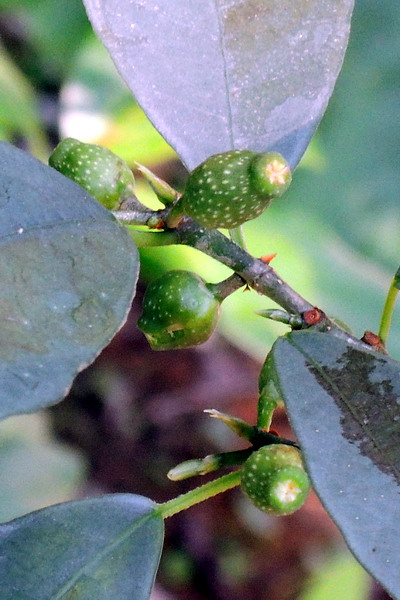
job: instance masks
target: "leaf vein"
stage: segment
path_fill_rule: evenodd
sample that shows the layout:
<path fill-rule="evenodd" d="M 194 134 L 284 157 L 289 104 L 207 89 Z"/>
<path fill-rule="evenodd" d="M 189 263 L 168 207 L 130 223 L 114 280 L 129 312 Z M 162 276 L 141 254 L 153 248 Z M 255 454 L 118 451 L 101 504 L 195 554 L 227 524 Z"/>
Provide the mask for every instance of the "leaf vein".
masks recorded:
<path fill-rule="evenodd" d="M 62 600 L 66 593 L 70 591 L 73 586 L 85 572 L 89 566 L 89 568 L 96 564 L 99 560 L 103 559 L 119 545 L 123 542 L 139 528 L 149 520 L 156 514 L 154 510 L 153 511 L 145 515 L 140 519 L 136 521 L 125 529 L 122 533 L 115 538 L 112 543 L 108 544 L 93 555 L 91 559 L 89 560 L 76 571 L 74 575 L 70 577 L 68 582 L 65 584 L 49 597 L 49 600 Z"/>

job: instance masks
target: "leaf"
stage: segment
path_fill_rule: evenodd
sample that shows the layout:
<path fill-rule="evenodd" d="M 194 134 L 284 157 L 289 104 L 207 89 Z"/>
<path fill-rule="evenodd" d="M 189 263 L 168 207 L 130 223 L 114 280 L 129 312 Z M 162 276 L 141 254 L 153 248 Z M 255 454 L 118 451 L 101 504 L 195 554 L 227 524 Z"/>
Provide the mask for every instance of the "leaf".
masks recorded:
<path fill-rule="evenodd" d="M 163 541 L 163 520 L 155 510 L 156 506 L 149 498 L 127 494 L 121 494 L 56 505 L 27 515 L 0 526 L 0 546 L 2 559 L 0 563 L 0 579 L 2 583 L 2 600 L 148 600 L 158 565 Z"/>
<path fill-rule="evenodd" d="M 331 335 L 304 331 L 292 333 L 278 340 L 273 347 L 272 355 L 279 386 L 284 398 L 291 421 L 305 455 L 305 459 L 316 490 L 325 506 L 341 530 L 350 548 L 361 563 L 388 591 L 396 599 L 400 599 L 400 499 L 400 363 L 386 356 L 372 352 L 364 352 Z"/>
<path fill-rule="evenodd" d="M 348 37 L 353 0 L 310 0 L 301 3 L 281 0 L 244 0 L 192 2 L 173 0 L 161 4 L 158 0 L 120 0 L 117 11 L 112 0 L 84 0 L 89 17 L 100 38 L 107 47 L 117 67 L 146 113 L 165 138 L 177 151 L 190 169 L 212 154 L 237 148 L 261 151 L 272 149 L 282 152 L 294 169 L 304 151 L 323 114 L 342 63 Z"/>
<path fill-rule="evenodd" d="M 38 102 L 35 92 L 28 79 L 7 54 L 0 44 L 0 89 L 1 93 L 0 112 L 0 124 L 10 138 L 14 136 L 24 136 L 32 153 L 40 159 L 48 156 L 49 151 L 45 132 L 39 115 Z"/>
<path fill-rule="evenodd" d="M 110 340 L 125 320 L 130 306 L 138 273 L 138 258 L 136 249 L 125 230 L 116 223 L 112 215 L 96 202 L 77 185 L 52 169 L 6 143 L 0 143 L 0 381 L 0 417 L 26 412 L 31 412 L 60 400 L 67 392 L 75 375 L 92 361 Z"/>

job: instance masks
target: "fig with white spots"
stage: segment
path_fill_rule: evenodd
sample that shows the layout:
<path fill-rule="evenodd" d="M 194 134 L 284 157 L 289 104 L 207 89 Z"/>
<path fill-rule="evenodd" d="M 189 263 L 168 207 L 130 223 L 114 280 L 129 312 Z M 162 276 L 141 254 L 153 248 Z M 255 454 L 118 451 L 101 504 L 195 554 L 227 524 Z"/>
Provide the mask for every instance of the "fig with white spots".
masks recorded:
<path fill-rule="evenodd" d="M 166 273 L 149 284 L 145 293 L 143 301 L 142 314 L 138 322 L 138 326 L 144 333 L 151 347 L 155 350 L 163 350 L 184 348 L 194 346 L 205 342 L 213 332 L 218 321 L 220 309 L 220 302 L 216 297 L 208 284 L 197 274 L 182 270 L 174 270 Z"/>
<path fill-rule="evenodd" d="M 189 176 L 184 192 L 182 202 L 185 213 L 202 225 L 211 228 L 234 228 L 260 215 L 268 206 L 271 200 L 282 195 L 290 185 L 291 179 L 291 171 L 285 159 L 277 152 L 258 153 L 246 150 L 235 150 L 211 156 L 194 170 Z"/>
<path fill-rule="evenodd" d="M 122 202 L 133 195 L 135 182 L 133 174 L 127 163 L 107 148 L 97 145 L 85 143 L 73 138 L 66 138 L 56 147 L 49 159 L 50 165 L 82 187 L 94 198 L 105 207 L 111 210 L 117 209 Z"/>
<path fill-rule="evenodd" d="M 261 510 L 270 514 L 279 515 L 291 514 L 300 508 L 307 498 L 310 488 L 310 482 L 302 463 L 300 451 L 295 447 L 283 444 L 272 444 L 261 448 L 253 453 L 246 461 L 243 468 L 241 482 L 242 489 L 254 504 Z"/>

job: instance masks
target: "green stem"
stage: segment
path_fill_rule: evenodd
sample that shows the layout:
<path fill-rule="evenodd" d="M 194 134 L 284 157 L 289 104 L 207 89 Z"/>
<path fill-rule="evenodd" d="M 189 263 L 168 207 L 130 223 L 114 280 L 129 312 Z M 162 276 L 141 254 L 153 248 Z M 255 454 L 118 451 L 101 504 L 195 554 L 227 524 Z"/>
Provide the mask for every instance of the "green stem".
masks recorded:
<path fill-rule="evenodd" d="M 261 429 L 269 430 L 272 422 L 273 414 L 276 409 L 278 405 L 277 401 L 269 392 L 268 383 L 264 388 L 260 395 L 258 403 L 258 411 L 257 426 Z M 275 384 L 271 381 L 267 382 L 272 386 Z"/>
<path fill-rule="evenodd" d="M 239 274 L 246 282 L 258 292 L 268 297 L 279 304 L 290 313 L 301 313 L 314 307 L 308 302 L 279 278 L 272 268 L 268 265 L 250 255 L 224 235 L 216 230 L 208 230 L 198 225 L 190 219 L 184 219 L 176 230 L 177 235 L 181 243 L 196 248 L 220 262 Z"/>
<path fill-rule="evenodd" d="M 389 288 L 384 307 L 382 313 L 379 331 L 378 335 L 382 342 L 386 344 L 390 329 L 394 308 L 397 295 L 399 290 L 396 284 L 397 282 L 395 278 L 391 284 Z"/>
<path fill-rule="evenodd" d="M 191 219 L 182 216 L 179 199 L 173 207 L 158 211 L 150 211 L 146 214 L 139 211 L 128 212 L 114 211 L 114 216 L 125 225 L 154 225 L 154 221 L 162 222 L 168 227 L 177 227 L 172 231 L 164 231 L 165 237 L 159 240 L 155 236 L 150 243 L 151 237 L 144 243 L 141 235 L 131 234 L 134 239 L 140 240 L 139 244 L 149 246 L 177 244 L 184 244 L 197 249 L 225 265 L 234 271 L 251 287 L 259 293 L 268 297 L 279 305 L 290 314 L 301 314 L 315 307 L 311 304 L 279 277 L 277 273 L 260 259 L 256 259 L 227 237 L 217 230 L 210 230 L 200 226 Z M 344 339 L 363 349 L 370 347 L 344 330 L 333 321 L 326 317 L 324 321 L 324 331 L 328 332 Z M 166 236 L 173 233 L 173 237 Z"/>
<path fill-rule="evenodd" d="M 217 299 L 222 302 L 226 298 L 233 293 L 245 285 L 246 283 L 238 273 L 233 273 L 230 277 L 218 283 L 214 284 L 207 284 L 208 289 L 212 292 Z"/>
<path fill-rule="evenodd" d="M 241 247 L 243 250 L 247 251 L 247 246 L 242 225 L 241 225 L 237 227 L 229 230 L 229 232 L 231 240 Z"/>
<path fill-rule="evenodd" d="M 205 484 L 164 503 L 158 505 L 157 510 L 160 516 L 164 519 L 189 508 L 216 495 L 239 485 L 241 478 L 241 471 L 237 470 Z"/>
<path fill-rule="evenodd" d="M 301 315 L 293 314 L 289 314 L 288 312 L 277 309 L 263 309 L 265 310 L 255 311 L 255 315 L 256 314 L 260 316 L 274 321 L 283 323 L 292 327 L 296 329 L 301 328 L 302 324 L 302 320 Z"/>
<path fill-rule="evenodd" d="M 168 207 L 165 211 L 165 222 L 168 227 L 172 229 L 178 226 L 185 214 L 183 203 L 183 197 L 179 197 L 177 201 L 173 205 Z"/>
<path fill-rule="evenodd" d="M 143 175 L 158 198 L 165 206 L 171 206 L 175 203 L 179 196 L 178 192 L 171 187 L 171 186 L 161 179 L 146 167 L 136 161 L 136 165 L 138 169 Z"/>
<path fill-rule="evenodd" d="M 250 425 L 244 420 L 222 412 L 215 409 L 205 409 L 204 412 L 209 414 L 210 417 L 217 419 L 221 421 L 227 426 L 235 433 L 239 436 L 247 440 L 250 440 L 253 434 L 254 427 Z"/>
<path fill-rule="evenodd" d="M 266 264 L 261 260 L 255 258 L 241 248 L 226 236 L 216 230 L 209 230 L 200 226 L 190 219 L 186 218 L 179 223 L 176 232 L 180 243 L 192 246 L 230 268 L 241 276 L 247 284 L 259 293 L 268 297 L 279 305 L 290 314 L 301 314 L 315 307 L 310 303 L 284 281 L 280 277 L 270 265 Z M 363 349 L 371 349 L 366 344 L 350 334 L 331 319 L 327 318 L 324 321 L 324 331 L 328 332 L 351 343 L 356 347 Z"/>
<path fill-rule="evenodd" d="M 222 468 L 236 466 L 243 464 L 251 454 L 253 452 L 253 448 L 245 448 L 247 449 L 216 454 L 212 454 L 200 459 L 191 459 L 179 464 L 168 472 L 167 477 L 173 481 L 177 481 L 200 475 L 204 475 L 213 472 Z"/>
<path fill-rule="evenodd" d="M 155 232 L 141 231 L 137 230 L 134 226 L 128 225 L 125 227 L 138 248 L 157 247 L 162 246 L 173 245 L 179 243 L 175 234 L 174 231 L 165 231 Z"/>

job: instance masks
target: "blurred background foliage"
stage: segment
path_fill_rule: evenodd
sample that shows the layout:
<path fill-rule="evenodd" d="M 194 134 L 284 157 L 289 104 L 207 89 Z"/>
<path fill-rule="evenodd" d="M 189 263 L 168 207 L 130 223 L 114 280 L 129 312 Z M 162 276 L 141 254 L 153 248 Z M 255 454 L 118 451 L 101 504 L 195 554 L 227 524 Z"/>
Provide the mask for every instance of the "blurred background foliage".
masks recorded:
<path fill-rule="evenodd" d="M 399 163 L 400 127 L 399 93 L 400 81 L 400 5 L 398 0 L 357 0 L 349 49 L 331 103 L 317 133 L 296 172 L 290 192 L 256 220 L 244 226 L 249 252 L 259 256 L 277 252 L 273 265 L 281 276 L 310 301 L 347 323 L 359 337 L 367 329 L 377 331 L 386 292 L 400 259 Z M 180 189 L 184 184 L 186 173 L 175 154 L 149 122 L 116 71 L 106 52 L 92 32 L 80 0 L 57 2 L 53 0 L 0 0 L 0 138 L 14 143 L 44 161 L 60 138 L 70 136 L 109 147 L 134 167 L 135 160 L 146 165 Z M 51 439 L 46 415 L 7 420 L 0 428 L 0 469 L 4 489 L 0 492 L 0 514 L 3 521 L 38 507 L 74 497 L 85 484 L 88 458 Z M 329 600 L 365 600 L 370 594 L 367 576 L 335 537 L 329 551 L 307 559 L 310 578 L 291 595 L 268 595 L 268 599 Z M 232 352 L 244 352 L 256 361 L 263 360 L 273 340 L 287 329 L 256 316 L 254 310 L 272 307 L 274 303 L 252 292 L 239 291 L 224 303 L 219 331 L 231 344 Z M 142 250 L 142 283 L 171 268 L 191 268 L 211 282 L 227 277 L 229 270 L 191 248 L 171 248 Z M 194 582 L 192 559 L 179 548 L 165 551 L 160 574 L 165 588 L 176 596 L 163 596 L 162 587 L 154 592 L 161 598 L 219 598 L 218 594 L 203 596 L 187 591 L 188 581 Z M 220 571 L 233 579 L 249 568 L 238 540 L 233 538 L 223 552 L 218 552 Z M 110 390 L 108 365 L 103 363 L 86 381 L 93 395 L 104 400 Z M 399 312 L 396 308 L 388 349 L 400 359 Z M 159 206 L 146 184 L 138 178 L 138 197 L 152 208 Z M 211 431 L 214 444 L 221 443 L 221 431 Z"/>

